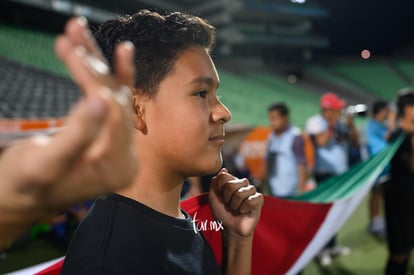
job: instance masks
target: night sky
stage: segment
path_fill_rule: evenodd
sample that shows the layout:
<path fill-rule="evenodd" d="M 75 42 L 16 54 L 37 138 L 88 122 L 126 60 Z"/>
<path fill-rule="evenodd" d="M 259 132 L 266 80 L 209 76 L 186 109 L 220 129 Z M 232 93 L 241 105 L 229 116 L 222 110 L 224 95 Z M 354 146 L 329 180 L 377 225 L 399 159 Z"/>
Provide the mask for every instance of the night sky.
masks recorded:
<path fill-rule="evenodd" d="M 409 47 L 411 44 L 414 49 L 414 1 L 410 0 L 326 0 L 320 0 L 321 4 L 329 9 L 331 16 L 322 20 L 316 25 L 316 29 L 322 34 L 328 36 L 331 42 L 331 46 L 328 51 L 335 54 L 355 54 L 360 53 L 362 49 L 369 49 L 372 54 L 382 55 L 397 54 L 401 53 L 403 49 Z"/>

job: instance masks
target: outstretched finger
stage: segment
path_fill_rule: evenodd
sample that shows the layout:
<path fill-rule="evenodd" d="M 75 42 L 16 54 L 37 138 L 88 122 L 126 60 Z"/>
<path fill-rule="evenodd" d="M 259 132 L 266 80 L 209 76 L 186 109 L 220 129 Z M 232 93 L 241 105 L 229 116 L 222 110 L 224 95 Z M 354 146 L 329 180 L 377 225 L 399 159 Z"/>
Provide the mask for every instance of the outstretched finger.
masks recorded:
<path fill-rule="evenodd" d="M 80 87 L 87 97 L 89 94 L 96 94 L 102 86 L 113 86 L 108 76 L 110 72 L 108 65 L 92 55 L 88 54 L 85 48 L 74 43 L 66 36 L 61 36 L 56 40 L 55 47 L 56 53 L 66 66 L 70 72 L 74 80 Z"/>
<path fill-rule="evenodd" d="M 132 42 L 127 41 L 118 45 L 115 50 L 114 57 L 115 76 L 118 82 L 122 85 L 129 86 L 127 87 L 133 88 L 135 85 L 135 65 L 134 61 L 135 53 L 134 46 Z"/>
<path fill-rule="evenodd" d="M 131 148 L 132 140 L 132 115 L 131 100 L 132 98 L 131 89 L 134 85 L 135 68 L 134 65 L 134 45 L 130 42 L 124 42 L 117 46 L 114 55 L 115 77 L 117 82 L 113 79 L 115 85 L 113 86 L 112 90 L 106 89 L 107 93 L 111 95 L 111 100 L 109 101 L 110 111 L 106 125 L 98 141 L 92 151 L 95 154 L 99 155 L 102 150 L 107 150 L 111 151 L 110 147 L 116 148 L 117 152 L 125 154 Z"/>
<path fill-rule="evenodd" d="M 93 55 L 97 58 L 101 60 L 102 62 L 107 63 L 107 62 L 102 53 L 98 45 L 89 28 L 87 20 L 85 17 L 77 17 L 69 20 L 65 27 L 65 35 L 75 44 L 83 47 L 87 50 L 88 54 Z"/>

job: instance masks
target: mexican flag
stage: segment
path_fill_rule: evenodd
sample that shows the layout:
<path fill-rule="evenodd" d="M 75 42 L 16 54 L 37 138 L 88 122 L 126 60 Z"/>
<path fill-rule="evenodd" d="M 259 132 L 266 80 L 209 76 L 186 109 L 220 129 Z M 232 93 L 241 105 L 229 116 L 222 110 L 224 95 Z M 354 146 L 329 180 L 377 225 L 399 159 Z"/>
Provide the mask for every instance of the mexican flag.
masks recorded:
<path fill-rule="evenodd" d="M 354 166 L 342 175 L 331 179 L 319 185 L 313 190 L 300 196 L 294 197 L 289 200 L 266 196 L 260 220 L 255 231 L 253 247 L 252 275 L 295 274 L 304 268 L 333 236 L 338 232 L 346 221 L 369 191 L 377 178 L 390 161 L 402 141 L 402 137 L 377 155 Z M 206 194 L 183 201 L 181 206 L 193 217 L 194 229 L 205 237 L 213 249 L 217 260 L 220 264 L 222 256 L 220 228 L 214 218 L 209 207 L 207 195 Z M 48 268 L 41 270 L 38 274 L 46 275 L 59 274 L 62 262 L 62 259 Z"/>
<path fill-rule="evenodd" d="M 332 178 L 321 184 L 313 190 L 300 196 L 294 197 L 289 200 L 266 196 L 260 220 L 255 231 L 253 247 L 252 275 L 259 275 L 296 274 L 303 269 L 341 228 L 369 191 L 377 178 L 388 164 L 401 143 L 402 137 L 380 153 L 367 161 L 359 163 L 340 176 Z M 207 196 L 187 200 L 182 203 L 182 207 L 192 215 L 196 215 L 196 224 L 213 248 L 219 263 L 221 258 L 221 234 L 213 230 L 206 230 L 202 223 L 207 220 L 214 220 L 208 204 Z"/>

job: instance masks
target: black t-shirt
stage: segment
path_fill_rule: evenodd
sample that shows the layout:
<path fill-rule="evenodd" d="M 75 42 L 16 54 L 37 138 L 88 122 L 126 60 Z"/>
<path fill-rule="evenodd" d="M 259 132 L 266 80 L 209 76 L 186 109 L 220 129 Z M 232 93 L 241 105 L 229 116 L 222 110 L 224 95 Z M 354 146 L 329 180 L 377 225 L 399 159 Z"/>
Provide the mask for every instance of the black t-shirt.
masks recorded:
<path fill-rule="evenodd" d="M 389 187 L 395 195 L 406 197 L 414 200 L 414 171 L 410 169 L 410 160 L 414 152 L 413 153 L 411 142 L 411 136 L 406 135 L 401 145 L 398 149 L 391 161 L 391 181 Z M 394 135 L 393 139 L 397 138 L 398 136 L 402 135 L 401 130 Z"/>
<path fill-rule="evenodd" d="M 414 171 L 410 167 L 409 161 L 413 153 L 410 136 L 405 136 L 402 143 L 391 160 L 391 180 L 385 183 L 384 195 L 385 201 L 385 210 L 387 233 L 387 240 L 389 249 L 391 254 L 400 255 L 409 254 L 414 245 Z M 402 134 L 400 130 L 394 136 L 395 139 Z"/>
<path fill-rule="evenodd" d="M 191 217 L 185 212 L 186 219 L 177 219 L 160 213 L 134 200 L 115 194 L 111 194 L 96 201 L 88 214 L 81 223 L 75 233 L 68 251 L 61 274 L 178 274 L 222 274 L 210 247 L 200 233 L 194 231 Z"/>

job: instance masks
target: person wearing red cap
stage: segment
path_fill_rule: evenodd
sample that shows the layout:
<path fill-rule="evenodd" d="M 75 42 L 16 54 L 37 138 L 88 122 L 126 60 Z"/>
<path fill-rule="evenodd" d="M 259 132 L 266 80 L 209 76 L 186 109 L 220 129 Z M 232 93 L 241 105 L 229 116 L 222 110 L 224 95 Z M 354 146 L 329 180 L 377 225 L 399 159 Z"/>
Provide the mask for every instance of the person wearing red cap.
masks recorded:
<path fill-rule="evenodd" d="M 330 92 L 326 92 L 328 93 L 323 94 L 320 100 L 320 105 L 322 109 L 329 109 L 340 110 L 345 106 L 346 102 L 338 97 L 335 93 Z"/>
<path fill-rule="evenodd" d="M 323 181 L 343 173 L 347 170 L 350 164 L 350 149 L 358 145 L 358 135 L 353 123 L 352 116 L 346 116 L 345 121 L 341 120 L 342 111 L 346 104 L 346 102 L 338 97 L 335 93 L 327 92 L 321 96 L 320 103 L 321 113 L 311 117 L 307 122 L 306 129 L 311 128 L 311 123 L 315 121 L 326 121 L 327 127 L 327 141 L 323 144 L 318 143 L 314 140 L 313 144 L 315 149 L 315 162 L 313 170 L 313 175 L 317 184 L 323 184 Z M 336 237 L 334 237 L 319 254 L 318 257 L 320 264 L 326 266 L 332 264 L 332 255 L 346 255 L 350 253 L 350 248 L 341 246 L 336 243 Z"/>
<path fill-rule="evenodd" d="M 320 100 L 320 104 L 321 112 L 322 117 L 328 121 L 329 127 L 334 139 L 341 143 L 343 142 L 348 143 L 348 151 L 349 155 L 348 164 L 354 164 L 355 160 L 350 153 L 353 148 L 359 148 L 359 142 L 358 133 L 353 123 L 353 115 L 346 113 L 343 122 L 341 119 L 342 112 L 346 104 L 346 101 L 339 98 L 334 92 L 328 92 L 323 94 Z"/>

